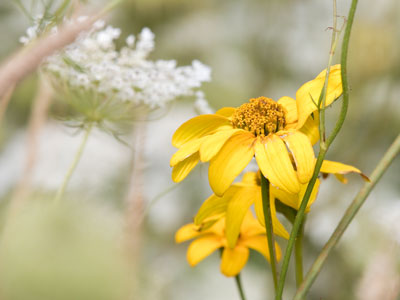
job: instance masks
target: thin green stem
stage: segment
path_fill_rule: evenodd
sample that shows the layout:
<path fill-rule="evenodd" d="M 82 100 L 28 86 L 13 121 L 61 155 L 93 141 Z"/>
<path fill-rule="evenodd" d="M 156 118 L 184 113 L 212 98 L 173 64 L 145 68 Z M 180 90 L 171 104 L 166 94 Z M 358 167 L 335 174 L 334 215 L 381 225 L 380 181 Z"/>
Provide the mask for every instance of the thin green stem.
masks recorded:
<path fill-rule="evenodd" d="M 349 98 L 349 87 L 347 75 L 347 64 L 348 50 L 350 38 L 351 31 L 352 27 L 357 6 L 358 0 L 352 0 L 350 10 L 348 16 L 344 35 L 342 44 L 341 61 L 341 74 L 343 93 L 342 107 L 341 108 L 340 116 L 331 134 L 327 141 L 327 144 L 330 145 L 336 137 L 342 126 L 344 122 L 347 113 Z"/>
<path fill-rule="evenodd" d="M 304 220 L 299 231 L 295 244 L 295 262 L 296 282 L 296 287 L 299 287 L 300 285 L 303 281 L 303 244 L 304 228 L 306 220 L 306 218 L 304 218 Z"/>
<path fill-rule="evenodd" d="M 347 75 L 347 56 L 351 30 L 358 0 L 352 0 L 342 44 L 341 63 L 341 74 L 343 89 L 343 97 L 340 115 L 334 129 L 333 130 L 326 143 L 320 143 L 320 149 L 316 163 L 313 175 L 308 185 L 295 219 L 283 260 L 281 274 L 278 285 L 278 291 L 275 300 L 281 300 L 282 296 L 287 272 L 295 240 L 303 220 L 308 202 L 322 164 L 324 158 L 329 147 L 335 139 L 343 124 L 347 113 L 349 98 L 349 89 Z"/>
<path fill-rule="evenodd" d="M 87 142 L 89 136 L 93 127 L 93 123 L 90 123 L 86 128 L 84 136 L 82 141 L 75 156 L 73 161 L 68 170 L 62 184 L 58 190 L 54 200 L 55 203 L 59 203 L 65 192 L 67 186 L 73 173 L 75 170 L 81 158 L 82 154 Z"/>
<path fill-rule="evenodd" d="M 270 195 L 269 191 L 270 185 L 268 180 L 261 174 L 261 186 L 262 198 L 264 217 L 269 251 L 271 268 L 273 277 L 275 292 L 277 291 L 278 279 L 277 268 L 277 264 L 275 250 L 275 245 L 272 222 L 270 206 Z"/>
<path fill-rule="evenodd" d="M 235 280 L 240 296 L 241 300 L 246 300 L 246 299 L 242 285 L 241 281 L 240 274 L 239 274 L 235 276 Z"/>
<path fill-rule="evenodd" d="M 325 142 L 326 133 L 325 124 L 325 115 L 326 101 L 327 89 L 329 80 L 330 68 L 332 64 L 334 54 L 336 49 L 337 43 L 338 32 L 337 31 L 337 15 L 336 0 L 333 0 L 333 25 L 332 29 L 331 48 L 329 54 L 328 63 L 326 71 L 326 75 L 324 85 L 320 97 L 318 105 L 318 109 L 320 113 L 320 141 Z"/>
<path fill-rule="evenodd" d="M 281 273 L 278 284 L 278 288 L 275 300 L 281 300 L 283 292 L 285 281 L 289 265 L 291 254 L 294 247 L 295 241 L 303 220 L 305 214 L 305 210 L 307 206 L 312 191 L 318 176 L 324 158 L 326 153 L 327 149 L 321 148 L 317 159 L 313 175 L 308 185 L 299 209 L 296 215 L 293 225 L 292 229 L 286 249 L 282 264 Z"/>
<path fill-rule="evenodd" d="M 296 300 L 300 300 L 304 298 L 320 271 L 328 256 L 336 245 L 355 216 L 365 201 L 372 190 L 395 158 L 400 152 L 400 133 L 387 151 L 373 172 L 370 178 L 370 182 L 366 182 L 354 199 L 346 211 L 335 230 L 308 272 L 303 282 L 299 288 L 294 298 Z"/>

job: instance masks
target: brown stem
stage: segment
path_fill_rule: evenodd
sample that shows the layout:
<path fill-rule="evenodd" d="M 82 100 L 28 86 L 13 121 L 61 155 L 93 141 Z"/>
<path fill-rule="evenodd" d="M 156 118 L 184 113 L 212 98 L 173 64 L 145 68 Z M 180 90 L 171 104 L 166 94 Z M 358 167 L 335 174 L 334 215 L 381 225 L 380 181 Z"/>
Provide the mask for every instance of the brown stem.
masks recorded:
<path fill-rule="evenodd" d="M 127 236 L 128 250 L 132 258 L 134 259 L 138 257 L 141 243 L 141 227 L 144 216 L 144 206 L 143 183 L 143 171 L 144 169 L 143 158 L 145 139 L 145 131 L 146 127 L 144 122 L 139 122 L 135 124 L 134 133 L 134 149 L 132 163 L 132 169 L 127 196 L 125 200 L 126 208 L 126 232 Z"/>
<path fill-rule="evenodd" d="M 12 95 L 15 89 L 15 85 L 10 86 L 4 95 L 0 100 L 0 124 L 1 124 L 5 113 L 7 109 L 9 103 L 12 97 Z"/>
<path fill-rule="evenodd" d="M 37 93 L 33 102 L 33 108 L 31 112 L 27 133 L 27 154 L 23 173 L 13 194 L 10 206 L 10 211 L 11 213 L 22 205 L 29 191 L 32 179 L 32 176 L 37 157 L 39 136 L 47 119 L 48 113 L 52 98 L 53 90 L 48 85 L 45 79 L 41 79 Z"/>

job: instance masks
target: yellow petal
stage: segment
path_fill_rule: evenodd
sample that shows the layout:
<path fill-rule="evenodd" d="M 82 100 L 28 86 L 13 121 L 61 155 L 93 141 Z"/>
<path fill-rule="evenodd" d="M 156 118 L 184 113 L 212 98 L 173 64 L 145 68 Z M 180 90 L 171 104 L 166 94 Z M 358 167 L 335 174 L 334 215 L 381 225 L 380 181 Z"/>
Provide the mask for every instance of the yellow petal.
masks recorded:
<path fill-rule="evenodd" d="M 249 163 L 254 155 L 253 143 L 255 139 L 251 133 L 240 132 L 240 134 L 233 135 L 224 145 L 217 155 L 210 161 L 209 174 L 209 179 L 210 185 L 216 195 L 221 196 L 229 187 L 235 179 Z"/>
<path fill-rule="evenodd" d="M 271 186 L 270 189 L 271 197 L 277 199 L 286 205 L 291 207 L 295 209 L 297 209 L 299 200 L 299 194 L 295 194 L 289 193 L 281 189 Z"/>
<path fill-rule="evenodd" d="M 281 98 L 276 102 L 284 107 L 286 111 L 285 118 L 286 124 L 285 128 L 292 128 L 293 126 L 297 126 L 297 118 L 298 120 L 297 111 L 297 106 L 296 102 L 293 98 L 285 96 Z"/>
<path fill-rule="evenodd" d="M 313 80 L 306 83 L 300 87 L 296 94 L 296 98 L 298 113 L 298 129 L 302 127 L 311 113 L 317 110 L 317 105 L 325 80 L 326 74 L 326 70 L 324 70 Z M 341 70 L 340 65 L 335 65 L 330 68 L 329 80 L 327 90 L 326 102 L 326 106 L 330 105 L 334 100 L 341 96 L 342 92 L 341 74 Z"/>
<path fill-rule="evenodd" d="M 196 152 L 184 160 L 180 162 L 173 167 L 172 174 L 172 180 L 175 182 L 179 182 L 183 180 L 197 164 L 199 160 L 199 154 Z"/>
<path fill-rule="evenodd" d="M 301 183 L 307 183 L 311 178 L 314 170 L 315 162 L 315 158 L 313 149 L 312 145 L 310 141 L 306 135 L 298 131 L 289 132 L 282 137 L 293 156 L 296 166 L 298 178 Z"/>
<path fill-rule="evenodd" d="M 321 167 L 320 172 L 324 173 L 328 173 L 335 174 L 335 173 L 340 174 L 346 174 L 352 172 L 359 173 L 360 175 L 361 171 L 360 170 L 353 166 L 344 164 L 343 163 L 326 160 L 324 160 Z"/>
<path fill-rule="evenodd" d="M 298 193 L 300 190 L 300 184 L 290 159 L 284 142 L 277 136 L 273 134 L 269 136 L 262 142 L 258 139 L 255 145 L 255 154 L 258 166 L 259 166 L 261 171 L 268 180 L 275 186 L 283 189 L 291 193 Z"/>
<path fill-rule="evenodd" d="M 270 187 L 270 203 L 271 213 L 272 225 L 274 234 L 278 235 L 286 239 L 287 239 L 289 238 L 289 234 L 285 228 L 281 223 L 277 217 L 276 211 L 275 200 L 274 196 L 272 193 L 272 187 Z M 258 197 L 260 198 L 255 199 L 255 211 L 259 222 L 264 228 L 265 226 L 265 221 L 263 205 L 262 201 L 262 197 Z"/>
<path fill-rule="evenodd" d="M 320 180 L 318 179 L 317 179 L 314 186 L 308 202 L 306 211 L 308 211 L 311 205 L 313 204 L 317 197 L 319 189 L 320 184 Z M 298 204 L 296 209 L 299 209 L 305 193 L 307 188 L 307 184 L 303 184 L 305 185 L 302 185 L 301 192 L 300 192 Z"/>
<path fill-rule="evenodd" d="M 201 145 L 204 140 L 204 137 L 198 139 L 192 140 L 186 143 L 171 157 L 170 162 L 170 166 L 173 167 L 190 156 L 194 153 L 198 151 Z"/>
<path fill-rule="evenodd" d="M 261 192 L 261 187 L 260 189 L 260 195 L 257 196 L 254 200 L 254 207 L 255 213 L 259 223 L 264 227 L 265 227 L 265 220 L 263 210 L 263 206 Z"/>
<path fill-rule="evenodd" d="M 233 185 L 226 192 L 221 198 L 213 194 L 203 203 L 195 217 L 194 221 L 196 225 L 200 225 L 204 220 L 218 214 L 225 213 L 229 202 L 235 193 L 237 192 L 238 188 Z"/>
<path fill-rule="evenodd" d="M 227 129 L 232 128 L 230 120 L 224 116 L 211 114 L 201 115 L 193 118 L 189 120 L 183 124 L 177 129 L 172 138 L 172 145 L 178 148 L 186 143 L 191 140 L 200 138 L 206 135 L 213 133 L 217 130 L 222 129 Z"/>
<path fill-rule="evenodd" d="M 347 184 L 348 182 L 348 180 L 344 175 L 340 174 L 334 174 L 337 179 L 344 184 Z"/>
<path fill-rule="evenodd" d="M 194 238 L 197 237 L 203 233 L 199 231 L 199 227 L 192 223 L 191 224 L 187 224 L 183 226 L 177 231 L 175 235 L 175 239 L 176 243 L 180 243 Z"/>
<path fill-rule="evenodd" d="M 320 137 L 319 130 L 319 114 L 316 110 L 312 115 L 309 116 L 303 126 L 300 130 L 303 133 L 309 138 L 312 144 L 313 145 L 317 143 Z"/>
<path fill-rule="evenodd" d="M 255 172 L 247 172 L 245 173 L 244 173 L 242 178 L 241 183 L 243 183 L 251 185 L 259 186 L 259 174 Z"/>
<path fill-rule="evenodd" d="M 236 110 L 236 108 L 232 107 L 226 107 L 219 109 L 216 113 L 216 114 L 227 117 L 231 117 L 234 113 Z"/>
<path fill-rule="evenodd" d="M 201 237 L 192 242 L 189 246 L 187 253 L 187 260 L 190 265 L 193 266 L 197 265 L 199 262 L 221 247 L 222 247 L 222 241 L 221 237 L 214 235 L 207 236 Z"/>
<path fill-rule="evenodd" d="M 251 249 L 255 250 L 262 254 L 268 261 L 270 261 L 270 257 L 269 253 L 268 242 L 266 235 L 260 235 L 256 236 L 253 236 L 242 240 L 242 244 L 247 247 Z M 281 250 L 278 244 L 275 241 L 275 254 L 277 261 L 280 261 L 281 257 Z"/>
<path fill-rule="evenodd" d="M 226 235 L 228 247 L 233 248 L 236 244 L 244 217 L 249 211 L 250 207 L 253 203 L 255 195 L 261 191 L 255 186 L 253 187 L 245 187 L 241 188 L 234 194 L 232 198 L 229 202 L 227 207 L 226 218 Z"/>
<path fill-rule="evenodd" d="M 303 184 L 302 183 L 300 192 L 296 195 L 287 193 L 287 192 L 274 188 L 273 187 L 271 191 L 274 197 L 286 205 L 298 210 L 300 206 L 308 185 L 309 184 Z M 307 205 L 307 211 L 308 211 L 311 205 L 312 205 L 316 198 L 319 190 L 320 181 L 321 180 L 317 179 L 312 191 L 310 198 Z"/>
<path fill-rule="evenodd" d="M 289 238 L 289 234 L 288 232 L 282 224 L 277 217 L 275 201 L 275 198 L 270 195 L 270 202 L 271 216 L 272 220 L 273 230 L 275 234 L 280 236 L 288 240 Z"/>
<path fill-rule="evenodd" d="M 229 277 L 238 275 L 247 262 L 249 255 L 249 251 L 247 247 L 241 246 L 237 246 L 233 249 L 229 248 L 225 248 L 222 254 L 221 267 L 221 271 L 224 275 Z"/>
<path fill-rule="evenodd" d="M 240 232 L 241 237 L 246 236 L 251 236 L 255 235 L 264 234 L 265 232 L 265 228 L 255 219 L 251 210 L 248 210 L 243 220 Z M 261 194 L 261 190 L 260 187 L 257 194 Z M 258 195 L 254 195 L 257 196 L 254 198 L 258 199 Z"/>
<path fill-rule="evenodd" d="M 324 160 L 321 167 L 320 172 L 323 173 L 330 173 L 335 174 L 336 178 L 342 182 L 347 184 L 347 179 L 343 176 L 341 176 L 345 174 L 352 173 L 351 172 L 360 174 L 361 177 L 366 181 L 370 181 L 368 177 L 364 174 L 357 168 L 353 166 L 344 164 L 343 163 L 326 160 Z"/>
<path fill-rule="evenodd" d="M 200 159 L 202 162 L 206 162 L 210 160 L 217 154 L 228 139 L 233 135 L 238 132 L 243 131 L 240 129 L 229 129 L 231 130 L 226 130 L 220 131 L 211 135 L 207 136 L 204 141 L 201 145 L 200 150 Z"/>

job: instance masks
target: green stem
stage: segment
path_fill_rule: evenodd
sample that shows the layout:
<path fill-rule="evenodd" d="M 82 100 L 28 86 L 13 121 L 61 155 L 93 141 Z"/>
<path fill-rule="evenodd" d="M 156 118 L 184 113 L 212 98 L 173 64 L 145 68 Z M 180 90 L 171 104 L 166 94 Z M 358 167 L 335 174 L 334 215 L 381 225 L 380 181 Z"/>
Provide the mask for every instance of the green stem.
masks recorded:
<path fill-rule="evenodd" d="M 289 265 L 291 254 L 294 247 L 295 241 L 304 218 L 306 208 L 314 186 L 318 176 L 324 158 L 326 153 L 327 149 L 321 148 L 317 159 L 316 164 L 313 175 L 308 185 L 299 209 L 296 215 L 293 225 L 292 229 L 286 249 L 282 264 L 281 273 L 278 284 L 278 288 L 275 300 L 281 300 L 283 292 L 285 281 Z"/>
<path fill-rule="evenodd" d="M 342 126 L 344 122 L 347 113 L 349 98 L 349 88 L 347 74 L 347 64 L 348 50 L 350 38 L 351 31 L 352 27 L 357 6 L 358 0 L 352 0 L 350 10 L 348 15 L 347 22 L 344 35 L 342 44 L 341 61 L 341 74 L 343 93 L 343 98 L 340 116 L 330 136 L 327 141 L 327 144 L 330 145 L 336 137 Z"/>
<path fill-rule="evenodd" d="M 299 287 L 303 281 L 303 252 L 302 250 L 303 246 L 304 226 L 305 226 L 306 218 L 305 218 L 302 224 L 297 237 L 295 244 L 295 257 L 296 283 L 296 287 Z"/>
<path fill-rule="evenodd" d="M 352 0 L 342 44 L 341 63 L 341 76 L 343 88 L 343 97 L 340 115 L 333 130 L 326 143 L 322 141 L 320 144 L 320 149 L 313 175 L 308 185 L 299 209 L 295 219 L 283 260 L 281 274 L 278 285 L 278 291 L 276 296 L 276 300 L 281 300 L 282 296 L 287 272 L 294 243 L 304 217 L 306 208 L 313 188 L 314 186 L 324 158 L 329 147 L 335 139 L 343 124 L 347 113 L 349 98 L 349 89 L 347 75 L 347 56 L 351 30 L 358 0 Z"/>
<path fill-rule="evenodd" d="M 370 178 L 370 182 L 366 182 L 354 199 L 346 211 L 335 230 L 308 272 L 303 282 L 299 288 L 294 298 L 295 300 L 299 300 L 303 299 L 318 275 L 322 267 L 328 256 L 339 241 L 345 231 L 367 198 L 371 191 L 380 179 L 395 158 L 400 152 L 400 133 L 395 140 L 376 167 Z"/>
<path fill-rule="evenodd" d="M 240 296 L 241 300 L 246 300 L 246 299 L 242 285 L 241 281 L 240 274 L 239 274 L 235 276 L 235 280 Z"/>
<path fill-rule="evenodd" d="M 75 156 L 73 161 L 68 170 L 62 184 L 58 190 L 54 200 L 55 203 L 59 203 L 64 194 L 71 177 L 79 162 L 86 144 L 91 131 L 93 127 L 93 123 L 90 123 L 86 128 L 85 132 L 84 137 Z"/>
<path fill-rule="evenodd" d="M 277 291 L 278 280 L 277 269 L 277 264 L 274 243 L 275 245 L 273 230 L 270 205 L 270 198 L 269 189 L 270 187 L 269 182 L 261 173 L 261 185 L 262 199 L 264 216 L 269 252 L 271 268 L 273 277 L 275 292 Z"/>
<path fill-rule="evenodd" d="M 336 49 L 338 32 L 337 34 L 337 15 L 336 0 L 333 0 L 333 23 L 331 43 L 331 48 L 329 54 L 328 63 L 326 71 L 325 81 L 322 90 L 318 104 L 318 109 L 320 113 L 320 141 L 325 142 L 326 133 L 325 122 L 325 115 L 326 101 L 327 89 L 329 80 L 330 70 L 332 63 L 334 54 Z M 322 108 L 321 106 L 322 103 Z"/>

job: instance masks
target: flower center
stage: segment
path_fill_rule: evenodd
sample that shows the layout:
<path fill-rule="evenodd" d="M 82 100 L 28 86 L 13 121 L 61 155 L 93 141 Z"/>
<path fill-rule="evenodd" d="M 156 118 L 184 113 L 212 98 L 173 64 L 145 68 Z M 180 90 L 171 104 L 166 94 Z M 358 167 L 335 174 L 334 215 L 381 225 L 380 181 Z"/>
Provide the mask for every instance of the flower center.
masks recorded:
<path fill-rule="evenodd" d="M 257 136 L 262 135 L 267 135 L 270 133 L 274 133 L 284 128 L 285 124 L 285 111 L 283 107 L 270 98 L 262 97 L 252 98 L 249 103 L 246 103 L 237 108 L 234 114 L 233 113 L 232 123 L 235 128 L 239 128 L 247 130 L 253 133 Z"/>

